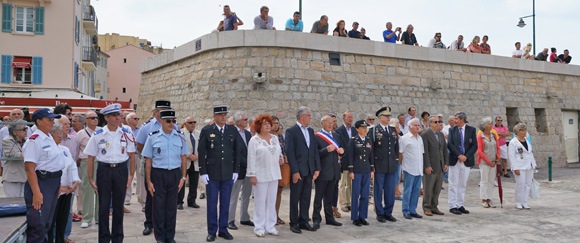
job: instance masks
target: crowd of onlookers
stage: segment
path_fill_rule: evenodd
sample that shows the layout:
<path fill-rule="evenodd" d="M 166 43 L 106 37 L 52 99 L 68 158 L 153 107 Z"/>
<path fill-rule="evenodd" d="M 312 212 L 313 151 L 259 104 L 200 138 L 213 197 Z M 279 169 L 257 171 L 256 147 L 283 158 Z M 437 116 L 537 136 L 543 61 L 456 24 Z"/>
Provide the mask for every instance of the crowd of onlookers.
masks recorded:
<path fill-rule="evenodd" d="M 472 53 L 491 54 L 491 48 L 488 42 L 489 38 L 486 34 L 482 38 L 475 36 L 469 44 L 463 41 L 464 37 L 461 35 L 447 46 L 442 41 L 441 33 L 437 32 L 426 47 L 433 48 L 446 49 Z M 404 32 L 401 27 L 396 27 L 393 31 L 393 24 L 390 22 L 386 22 L 386 29 L 383 33 L 384 42 L 393 43 L 399 42 L 402 44 L 420 46 L 413 32 L 414 28 L 410 23 Z M 331 33 L 333 36 L 371 40 L 366 34 L 365 28 L 359 28 L 359 22 L 353 22 L 351 31 L 346 29 L 346 22 L 340 19 Z M 232 11 L 228 5 L 224 5 L 224 20 L 219 23 L 216 31 L 227 31 L 236 30 L 245 23 Z M 531 59 L 543 61 L 548 61 L 548 49 L 546 48 L 540 53 L 535 56 L 532 52 L 532 44 L 528 43 L 523 49 L 518 41 L 512 55 L 513 58 Z M 269 15 L 269 8 L 263 5 L 260 9 L 260 14 L 254 18 L 254 29 L 263 29 L 276 30 L 273 17 Z M 295 11 L 292 18 L 286 20 L 285 31 L 304 31 L 304 25 L 301 19 L 301 12 Z M 319 20 L 315 21 L 309 33 L 329 35 L 329 20 L 326 15 L 322 15 Z M 557 55 L 556 48 L 552 47 L 549 57 L 550 62 L 569 64 L 572 58 L 569 54 L 568 50 L 564 50 L 563 54 Z"/>

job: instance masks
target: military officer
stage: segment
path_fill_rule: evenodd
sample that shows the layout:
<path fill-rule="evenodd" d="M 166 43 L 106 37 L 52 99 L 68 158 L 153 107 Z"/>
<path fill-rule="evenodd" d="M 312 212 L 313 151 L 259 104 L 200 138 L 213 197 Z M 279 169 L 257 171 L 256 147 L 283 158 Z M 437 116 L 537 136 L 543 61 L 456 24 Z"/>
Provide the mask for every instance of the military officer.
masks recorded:
<path fill-rule="evenodd" d="M 160 118 L 164 121 L 160 130 L 151 133 L 144 146 L 142 155 L 146 158 L 146 178 L 149 192 L 152 196 L 153 200 L 153 225 L 157 242 L 165 242 L 174 243 L 178 194 L 185 182 L 187 166 L 185 156 L 188 152 L 188 146 L 180 131 L 174 129 L 176 119 L 174 110 L 164 110 L 160 112 Z"/>
<path fill-rule="evenodd" d="M 351 215 L 351 219 L 356 226 L 368 225 L 366 219 L 368 215 L 369 194 L 370 186 L 370 181 L 374 176 L 374 158 L 372 150 L 372 142 L 368 136 L 367 138 L 367 124 L 365 120 L 360 120 L 355 123 L 355 128 L 358 134 L 355 135 L 350 139 L 347 151 L 349 175 L 352 182 L 352 195 L 351 202 L 352 208 Z"/>
<path fill-rule="evenodd" d="M 123 228 L 123 220 L 124 214 L 123 205 L 126 191 L 133 179 L 135 167 L 135 154 L 136 150 L 134 142 L 134 137 L 130 129 L 120 128 L 121 118 L 120 104 L 115 103 L 103 108 L 101 112 L 107 122 L 106 126 L 94 132 L 85 148 L 84 153 L 88 155 L 87 170 L 90 183 L 99 197 L 99 242 L 122 242 L 124 237 Z M 98 163 L 97 170 L 97 175 L 98 181 L 95 183 L 93 176 L 94 164 L 95 159 Z M 112 206 L 113 211 L 112 216 L 112 231 L 109 230 L 109 206 Z M 129 174 L 127 170 L 131 170 Z"/>
<path fill-rule="evenodd" d="M 32 113 L 32 120 L 35 122 L 37 129 L 24 144 L 22 149 L 25 165 L 25 169 L 28 181 L 25 184 L 24 195 L 27 211 L 27 242 L 48 242 L 48 232 L 50 228 L 55 211 L 59 190 L 62 171 L 65 167 L 65 158 L 62 150 L 58 147 L 50 133 L 54 124 L 54 118 L 59 118 L 62 116 L 52 113 L 48 108 L 42 108 Z"/>
<path fill-rule="evenodd" d="M 227 107 L 223 105 L 213 107 L 215 123 L 204 127 L 200 134 L 198 149 L 200 172 L 202 181 L 206 184 L 207 200 L 208 235 L 206 239 L 208 242 L 215 241 L 218 224 L 217 206 L 219 197 L 219 232 L 218 236 L 231 241 L 234 237 L 229 233 L 227 228 L 228 224 L 229 206 L 230 199 L 233 182 L 237 180 L 241 157 L 239 145 L 243 141 L 238 141 L 237 129 L 232 125 L 226 124 L 227 116 Z"/>
<path fill-rule="evenodd" d="M 160 117 L 160 111 L 165 110 L 171 109 L 171 102 L 166 100 L 157 100 L 155 103 L 155 111 L 154 109 L 155 118 L 146 123 L 141 126 L 141 128 L 136 136 L 136 147 L 137 151 L 142 152 L 145 143 L 149 136 L 149 134 L 162 128 L 162 121 Z M 145 207 L 145 219 L 144 226 L 143 235 L 150 235 L 153 229 L 152 218 L 152 199 L 151 195 L 147 189 L 147 193 Z M 146 180 L 143 182 L 139 182 L 145 184 L 145 188 L 149 187 L 148 186 Z M 142 157 L 141 165 L 144 167 L 145 161 Z M 174 124 L 175 128 L 178 130 L 177 124 Z"/>
<path fill-rule="evenodd" d="M 376 116 L 379 120 L 379 124 L 369 130 L 368 137 L 372 138 L 373 149 L 373 153 L 375 168 L 374 189 L 375 209 L 377 216 L 377 220 L 382 223 L 387 221 L 395 222 L 396 220 L 392 215 L 395 199 L 395 185 L 398 184 L 395 180 L 399 165 L 398 156 L 399 147 L 397 133 L 395 127 L 389 126 L 391 115 L 391 107 L 383 107 L 376 112 Z M 383 196 L 385 203 L 383 207 Z"/>

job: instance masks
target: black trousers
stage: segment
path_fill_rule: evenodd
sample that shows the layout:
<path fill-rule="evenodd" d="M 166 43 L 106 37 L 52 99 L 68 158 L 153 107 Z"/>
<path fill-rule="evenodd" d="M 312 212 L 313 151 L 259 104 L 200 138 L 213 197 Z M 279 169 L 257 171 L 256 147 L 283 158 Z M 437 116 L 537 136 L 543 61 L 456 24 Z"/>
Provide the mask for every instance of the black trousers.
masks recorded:
<path fill-rule="evenodd" d="M 59 243 L 64 243 L 64 238 L 65 232 L 68 221 L 69 211 L 70 213 L 71 200 L 72 194 L 64 194 L 59 197 L 56 205 L 54 217 L 53 218 L 51 227 L 48 233 L 48 238 L 50 243 L 54 238 L 54 242 Z"/>
<path fill-rule="evenodd" d="M 145 218 L 144 227 L 147 228 L 153 228 L 152 217 L 152 197 L 148 189 L 148 187 L 146 179 L 142 182 L 145 184 L 146 194 L 145 213 Z"/>
<path fill-rule="evenodd" d="M 97 168 L 97 183 L 99 199 L 99 225 L 98 229 L 99 233 L 99 243 L 107 243 L 111 242 L 115 243 L 119 242 L 123 242 L 124 237 L 123 228 L 123 219 L 124 215 L 123 204 L 124 202 L 128 179 L 128 166 L 122 165 L 115 167 L 110 167 L 100 164 Z M 113 210 L 112 219 L 112 226 L 110 231 L 109 227 L 109 211 L 111 205 Z"/>
<path fill-rule="evenodd" d="M 312 175 L 302 177 L 296 184 L 291 181 L 290 186 L 290 224 L 292 225 L 308 223 L 309 215 L 308 216 L 310 206 L 312 185 Z"/>
<path fill-rule="evenodd" d="M 56 207 L 60 184 L 60 178 L 50 178 L 42 180 L 39 177 L 38 185 L 43 196 L 43 203 L 38 211 L 32 206 L 33 194 L 30 186 L 27 181 L 25 185 L 24 197 L 27 210 L 27 242 L 48 242 L 48 232 L 50 228 Z"/>
<path fill-rule="evenodd" d="M 177 168 L 172 170 L 152 168 L 151 175 L 151 181 L 155 189 L 152 205 L 153 209 L 153 213 L 152 217 L 156 241 L 165 241 L 174 239 L 175 234 L 176 220 L 177 206 L 178 188 L 181 178 L 181 168 Z"/>
<path fill-rule="evenodd" d="M 334 198 L 337 181 L 335 180 L 315 180 L 315 190 L 314 207 L 312 216 L 313 222 L 321 222 L 322 218 L 320 212 L 324 203 L 324 207 L 325 219 L 327 222 L 334 219 L 332 205 Z"/>
<path fill-rule="evenodd" d="M 197 189 L 199 181 L 199 176 L 200 176 L 198 171 L 195 171 L 195 168 L 193 162 L 192 163 L 187 171 L 187 174 L 189 178 L 189 192 L 187 198 L 187 205 L 190 206 L 196 201 L 197 197 Z M 184 203 L 185 193 L 185 186 L 179 191 L 178 200 L 177 202 L 179 206 L 179 204 L 183 204 Z"/>

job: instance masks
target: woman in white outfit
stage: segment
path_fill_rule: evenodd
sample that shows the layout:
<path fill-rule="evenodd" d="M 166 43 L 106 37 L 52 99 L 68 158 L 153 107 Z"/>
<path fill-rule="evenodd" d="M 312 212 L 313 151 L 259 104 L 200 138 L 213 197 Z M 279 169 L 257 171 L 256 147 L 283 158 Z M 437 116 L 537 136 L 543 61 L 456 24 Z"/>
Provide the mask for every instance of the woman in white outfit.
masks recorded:
<path fill-rule="evenodd" d="M 270 133 L 273 120 L 270 115 L 266 114 L 257 117 L 252 125 L 256 131 L 256 135 L 251 138 L 248 145 L 248 155 L 247 160 L 248 164 L 246 177 L 249 177 L 253 186 L 255 207 L 253 216 L 255 225 L 254 232 L 259 237 L 264 237 L 266 233 L 271 235 L 278 236 L 279 234 L 275 227 L 277 216 L 275 209 L 278 185 L 278 180 L 281 180 L 280 166 L 284 163 L 278 138 L 277 136 Z"/>
<path fill-rule="evenodd" d="M 510 166 L 515 175 L 516 186 L 515 191 L 515 207 L 519 209 L 530 209 L 527 203 L 527 201 L 531 187 L 534 170 L 536 166 L 536 162 L 532 152 L 533 152 L 532 145 L 526 140 L 527 128 L 524 123 L 519 123 L 514 126 L 515 139 L 514 137 L 510 142 L 508 148 L 508 154 L 511 165 Z"/>

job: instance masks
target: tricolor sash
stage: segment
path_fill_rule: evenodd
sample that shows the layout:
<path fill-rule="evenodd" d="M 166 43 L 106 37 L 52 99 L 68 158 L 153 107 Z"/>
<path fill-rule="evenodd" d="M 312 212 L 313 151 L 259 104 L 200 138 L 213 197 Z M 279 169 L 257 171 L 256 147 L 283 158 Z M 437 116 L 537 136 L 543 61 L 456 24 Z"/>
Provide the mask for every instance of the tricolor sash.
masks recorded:
<path fill-rule="evenodd" d="M 327 133 L 323 131 L 319 131 L 321 132 L 317 132 L 316 135 L 320 137 L 324 140 L 330 144 L 335 146 L 335 149 L 337 152 L 340 147 L 339 145 L 334 138 Z"/>

